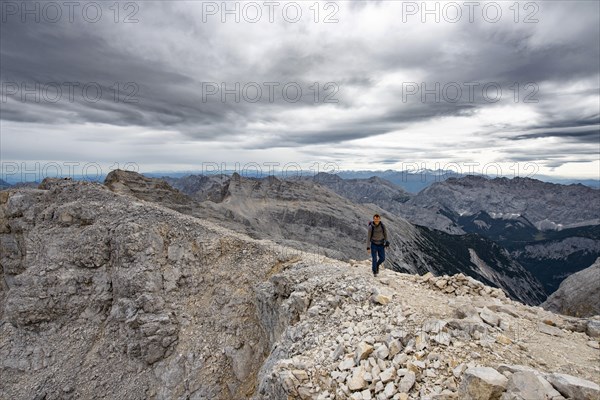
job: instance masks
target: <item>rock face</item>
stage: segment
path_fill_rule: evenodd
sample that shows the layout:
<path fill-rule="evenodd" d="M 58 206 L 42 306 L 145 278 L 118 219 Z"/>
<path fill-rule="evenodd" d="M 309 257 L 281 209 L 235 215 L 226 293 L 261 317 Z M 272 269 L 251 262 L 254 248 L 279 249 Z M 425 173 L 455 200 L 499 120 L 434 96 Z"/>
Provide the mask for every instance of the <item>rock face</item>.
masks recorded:
<path fill-rule="evenodd" d="M 281 262 L 268 246 L 207 222 L 125 195 L 115 194 L 102 185 L 81 182 L 46 180 L 42 189 L 0 193 L 0 255 L 1 272 L 0 311 L 0 397 L 13 399 L 42 398 L 51 399 L 108 397 L 128 399 L 219 398 L 243 398 L 252 392 L 258 369 L 268 353 L 269 343 L 257 315 L 252 286 L 266 279 L 270 269 Z"/>
<path fill-rule="evenodd" d="M 463 275 L 418 276 L 383 270 L 373 279 L 368 261 L 340 261 L 312 253 L 281 251 L 268 240 L 257 240 L 201 218 L 178 212 L 154 202 L 151 181 L 139 186 L 138 195 L 119 186 L 49 179 L 38 188 L 0 191 L 0 399 L 81 399 L 96 398 L 133 399 L 370 399 L 465 398 L 466 376 L 480 367 L 493 368 L 508 379 L 503 395 L 523 390 L 518 372 L 533 371 L 564 396 L 597 395 L 598 371 L 597 341 L 593 335 L 594 320 L 566 317 L 510 300 L 503 292 Z M 165 187 L 164 197 L 173 195 Z M 138 198 L 144 192 L 149 201 Z"/>
<path fill-rule="evenodd" d="M 510 244 L 510 253 L 512 258 L 516 260 L 536 277 L 544 286 L 546 293 L 550 294 L 556 291 L 564 279 L 572 274 L 580 271 L 593 263 L 600 254 L 600 225 L 567 229 L 556 232 L 545 232 L 538 235 L 543 239 L 526 241 L 520 244 Z"/>
<path fill-rule="evenodd" d="M 600 315 L 600 258 L 598 258 L 595 263 L 591 266 L 566 278 L 561 284 L 558 290 L 551 295 L 541 306 L 546 309 L 556 313 L 581 317 L 587 317 L 596 315 Z"/>

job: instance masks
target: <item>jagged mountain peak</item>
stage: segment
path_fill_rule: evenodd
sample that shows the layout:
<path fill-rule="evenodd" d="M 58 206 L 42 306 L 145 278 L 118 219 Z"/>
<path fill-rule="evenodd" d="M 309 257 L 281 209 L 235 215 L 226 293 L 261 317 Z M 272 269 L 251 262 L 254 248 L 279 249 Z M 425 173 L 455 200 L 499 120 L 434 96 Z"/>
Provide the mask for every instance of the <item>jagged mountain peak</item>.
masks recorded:
<path fill-rule="evenodd" d="M 192 206 L 192 199 L 183 193 L 172 187 L 165 181 L 161 179 L 147 177 L 137 172 L 122 170 L 112 170 L 105 179 L 104 185 L 113 192 L 127 195 L 131 195 L 140 199 L 153 202 L 160 202 L 164 205 L 178 210 L 183 212 Z"/>

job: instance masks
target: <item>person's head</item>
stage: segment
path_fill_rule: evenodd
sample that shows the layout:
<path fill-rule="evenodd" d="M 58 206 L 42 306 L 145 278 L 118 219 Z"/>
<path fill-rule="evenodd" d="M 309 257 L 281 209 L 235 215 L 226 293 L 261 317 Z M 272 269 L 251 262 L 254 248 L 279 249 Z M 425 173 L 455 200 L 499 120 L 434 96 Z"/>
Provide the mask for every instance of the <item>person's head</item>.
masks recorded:
<path fill-rule="evenodd" d="M 378 214 L 374 214 L 373 218 L 373 222 L 376 224 L 378 224 L 380 221 L 380 215 Z"/>

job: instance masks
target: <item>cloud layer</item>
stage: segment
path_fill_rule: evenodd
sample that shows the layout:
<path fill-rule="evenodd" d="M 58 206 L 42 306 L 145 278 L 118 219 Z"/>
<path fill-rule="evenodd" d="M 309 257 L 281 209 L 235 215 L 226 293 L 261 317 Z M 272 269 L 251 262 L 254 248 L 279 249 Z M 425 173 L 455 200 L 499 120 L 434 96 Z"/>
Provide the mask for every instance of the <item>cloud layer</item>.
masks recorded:
<path fill-rule="evenodd" d="M 175 1 L 118 3 L 117 9 L 107 3 L 80 2 L 71 12 L 59 1 L 55 9 L 42 2 L 3 2 L 0 38 L 2 97 L 0 117 L 2 159 L 14 161 L 48 160 L 133 161 L 148 168 L 191 168 L 201 162 L 336 162 L 343 168 L 379 169 L 401 167 L 402 162 L 437 163 L 535 163 L 542 172 L 583 177 L 598 177 L 600 142 L 600 14 L 598 2 L 531 2 L 515 4 L 508 2 L 465 3 L 372 1 L 346 2 L 281 2 L 274 8 L 263 2 L 217 2 Z"/>

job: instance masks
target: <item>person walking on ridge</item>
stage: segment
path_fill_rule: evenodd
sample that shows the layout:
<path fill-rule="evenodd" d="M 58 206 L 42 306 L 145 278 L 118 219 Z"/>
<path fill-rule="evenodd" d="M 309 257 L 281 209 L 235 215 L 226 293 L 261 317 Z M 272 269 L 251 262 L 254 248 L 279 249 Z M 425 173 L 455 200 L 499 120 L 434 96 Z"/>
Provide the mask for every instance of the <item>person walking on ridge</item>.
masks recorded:
<path fill-rule="evenodd" d="M 388 236 L 387 231 L 384 225 L 381 221 L 379 214 L 375 214 L 373 217 L 373 221 L 369 222 L 368 230 L 367 251 L 371 253 L 372 261 L 372 271 L 375 278 L 379 272 L 379 267 L 385 260 L 385 248 L 389 246 Z"/>

